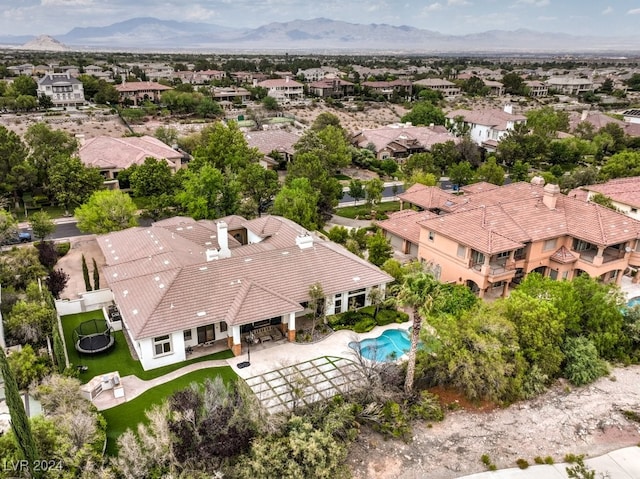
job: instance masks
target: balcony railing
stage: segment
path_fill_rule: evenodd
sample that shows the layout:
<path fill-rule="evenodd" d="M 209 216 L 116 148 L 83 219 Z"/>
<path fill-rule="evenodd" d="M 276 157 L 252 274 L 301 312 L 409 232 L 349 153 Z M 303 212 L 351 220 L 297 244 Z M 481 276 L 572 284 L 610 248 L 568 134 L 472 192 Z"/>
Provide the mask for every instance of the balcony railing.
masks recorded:
<path fill-rule="evenodd" d="M 488 275 L 493 276 L 503 274 L 515 270 L 515 262 L 510 262 L 504 261 L 502 262 L 490 262 L 488 268 Z M 472 266 L 473 269 L 480 272 L 485 264 L 481 263 L 474 263 Z"/>

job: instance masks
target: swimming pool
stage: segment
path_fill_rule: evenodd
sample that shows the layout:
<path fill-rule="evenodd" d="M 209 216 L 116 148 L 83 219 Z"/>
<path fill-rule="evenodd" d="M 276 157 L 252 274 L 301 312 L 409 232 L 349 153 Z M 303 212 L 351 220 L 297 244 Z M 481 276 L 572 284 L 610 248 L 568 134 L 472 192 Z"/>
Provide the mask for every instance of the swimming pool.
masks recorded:
<path fill-rule="evenodd" d="M 640 296 L 636 297 L 634 297 L 630 299 L 627 303 L 627 305 L 630 309 L 631 308 L 635 306 L 640 305 Z"/>
<path fill-rule="evenodd" d="M 364 358 L 375 361 L 393 361 L 398 359 L 409 351 L 410 347 L 410 340 L 409 335 L 406 331 L 399 329 L 392 329 L 384 331 L 379 337 L 367 339 L 360 341 L 349 342 L 349 347 L 361 353 Z"/>

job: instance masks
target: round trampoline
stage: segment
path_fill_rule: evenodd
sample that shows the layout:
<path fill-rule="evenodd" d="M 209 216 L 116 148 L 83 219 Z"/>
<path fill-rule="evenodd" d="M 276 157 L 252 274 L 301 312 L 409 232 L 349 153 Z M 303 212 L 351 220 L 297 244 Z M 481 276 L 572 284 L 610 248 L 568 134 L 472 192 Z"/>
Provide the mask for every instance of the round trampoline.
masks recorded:
<path fill-rule="evenodd" d="M 115 339 L 112 335 L 112 329 L 104 319 L 92 319 L 82 323 L 74 330 L 74 334 L 75 347 L 78 352 L 86 354 L 94 354 L 106 351 L 114 345 Z"/>

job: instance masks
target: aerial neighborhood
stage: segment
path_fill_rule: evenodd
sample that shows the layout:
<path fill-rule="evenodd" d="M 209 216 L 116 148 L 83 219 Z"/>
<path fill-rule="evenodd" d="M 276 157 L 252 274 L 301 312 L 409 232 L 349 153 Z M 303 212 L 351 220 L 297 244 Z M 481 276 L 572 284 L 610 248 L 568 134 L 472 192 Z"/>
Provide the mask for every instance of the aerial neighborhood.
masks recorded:
<path fill-rule="evenodd" d="M 232 478 L 327 478 L 456 477 L 500 469 L 568 463 L 567 469 L 586 467 L 582 459 L 640 442 L 637 363 L 640 359 L 640 207 L 640 62 L 634 56 L 560 55 L 345 55 L 293 53 L 139 53 L 48 51 L 0 49 L 0 459 L 0 477 L 105 478 L 199 477 Z M 544 401 L 568 408 L 570 394 L 604 389 L 612 407 L 587 421 L 567 414 L 564 442 L 544 446 L 484 439 L 469 458 L 437 456 L 464 444 L 447 421 L 470 421 L 467 409 L 487 423 L 515 407 L 538 415 Z M 553 427 L 538 417 L 535 427 Z M 393 475 L 394 467 L 414 475 Z"/>

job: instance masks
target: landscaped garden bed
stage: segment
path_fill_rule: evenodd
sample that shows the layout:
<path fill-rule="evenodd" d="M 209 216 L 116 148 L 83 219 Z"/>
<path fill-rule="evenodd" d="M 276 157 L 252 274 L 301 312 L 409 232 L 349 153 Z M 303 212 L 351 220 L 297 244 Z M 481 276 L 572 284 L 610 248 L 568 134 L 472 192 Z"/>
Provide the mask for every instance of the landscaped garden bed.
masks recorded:
<path fill-rule="evenodd" d="M 382 326 L 394 323 L 401 323 L 409 321 L 409 316 L 404 312 L 386 308 L 379 308 L 376 315 L 375 306 L 369 306 L 356 311 L 349 311 L 327 317 L 327 323 L 333 330 L 348 329 L 358 333 L 362 333 L 370 331 L 376 326 Z"/>

